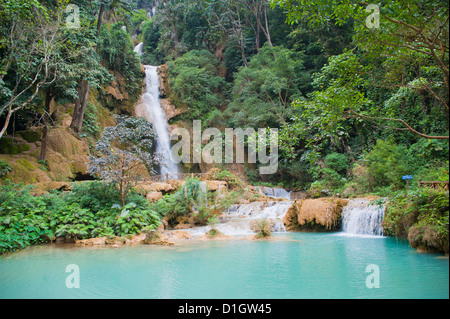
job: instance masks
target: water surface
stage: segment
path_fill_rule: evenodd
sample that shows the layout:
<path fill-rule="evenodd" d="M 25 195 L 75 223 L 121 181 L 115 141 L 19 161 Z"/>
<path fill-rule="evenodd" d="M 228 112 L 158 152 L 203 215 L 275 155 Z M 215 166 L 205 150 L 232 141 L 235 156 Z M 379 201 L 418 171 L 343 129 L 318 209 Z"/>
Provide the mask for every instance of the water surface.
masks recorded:
<path fill-rule="evenodd" d="M 148 246 L 144 245 L 114 249 L 48 245 L 32 247 L 0 259 L 0 298 L 201 298 L 271 298 L 275 299 L 306 298 L 449 298 L 449 259 L 437 254 L 420 254 L 410 247 L 407 242 L 385 237 L 370 237 L 343 236 L 339 233 L 331 234 L 309 233 L 288 233 L 275 235 L 278 240 L 266 241 L 234 240 L 228 241 L 189 241 L 185 244 L 173 247 Z M 70 289 L 66 288 L 66 266 L 74 263 L 80 268 L 80 289 Z M 380 288 L 367 289 L 366 280 L 371 273 L 366 273 L 367 265 L 378 265 L 380 272 Z"/>

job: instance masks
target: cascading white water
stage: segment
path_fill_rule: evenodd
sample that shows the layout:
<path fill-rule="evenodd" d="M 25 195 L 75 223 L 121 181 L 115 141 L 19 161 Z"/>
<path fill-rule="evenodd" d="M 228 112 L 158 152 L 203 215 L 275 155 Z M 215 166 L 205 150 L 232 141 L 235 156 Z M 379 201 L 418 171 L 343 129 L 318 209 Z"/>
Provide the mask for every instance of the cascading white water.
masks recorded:
<path fill-rule="evenodd" d="M 174 163 L 172 159 L 170 138 L 169 135 L 168 122 L 166 118 L 166 115 L 161 105 L 160 99 L 159 78 L 156 66 L 145 65 L 145 74 L 146 88 L 140 102 L 136 107 L 136 116 L 142 116 L 147 119 L 147 121 L 151 123 L 157 136 L 156 143 L 156 153 L 161 156 L 160 169 L 160 175 L 172 174 L 176 174 L 179 172 L 178 165 Z M 143 43 L 139 43 L 134 50 L 138 55 L 142 55 Z"/>
<path fill-rule="evenodd" d="M 171 152 L 171 146 L 168 127 L 168 122 L 164 111 L 160 102 L 159 79 L 156 66 L 150 66 L 146 65 L 145 67 L 146 79 L 146 89 L 140 103 L 145 106 L 145 117 L 153 126 L 154 131 L 157 135 L 156 146 L 156 153 L 162 156 L 160 168 L 161 175 L 172 174 L 178 174 L 178 165 L 173 162 Z"/>
<path fill-rule="evenodd" d="M 135 47 L 134 52 L 135 52 L 140 56 L 144 55 L 143 54 L 143 42 L 140 43 Z"/>
<path fill-rule="evenodd" d="M 276 188 L 266 187 L 262 187 L 258 186 L 257 189 L 258 187 L 259 192 L 263 195 L 276 198 L 281 198 L 290 199 L 291 193 L 282 188 Z"/>
<path fill-rule="evenodd" d="M 345 234 L 364 235 L 383 236 L 383 229 L 382 224 L 384 217 L 385 205 L 370 204 L 370 199 L 354 199 L 349 201 L 346 207 L 344 207 L 342 214 L 342 219 L 343 231 Z"/>
<path fill-rule="evenodd" d="M 285 201 L 281 202 L 277 202 L 255 202 L 248 204 L 233 205 L 225 212 L 221 218 L 221 222 L 214 227 L 226 235 L 249 235 L 255 233 L 253 226 L 256 221 L 266 219 L 271 222 L 271 232 L 286 232 L 286 230 L 282 220 L 285 215 L 292 204 L 292 202 Z M 184 230 L 194 236 L 203 235 L 212 228 L 211 226 L 203 226 Z"/>

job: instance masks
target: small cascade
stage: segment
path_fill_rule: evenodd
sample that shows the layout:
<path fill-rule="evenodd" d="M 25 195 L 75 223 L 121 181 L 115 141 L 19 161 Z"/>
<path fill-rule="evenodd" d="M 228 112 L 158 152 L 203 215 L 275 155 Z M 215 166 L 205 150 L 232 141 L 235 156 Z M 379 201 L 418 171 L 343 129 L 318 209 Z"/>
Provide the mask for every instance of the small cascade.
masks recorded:
<path fill-rule="evenodd" d="M 140 56 L 144 55 L 143 54 L 143 42 L 140 43 L 135 47 L 134 52 L 135 52 Z"/>
<path fill-rule="evenodd" d="M 261 187 L 259 187 L 261 186 L 256 187 L 258 188 L 259 192 L 263 195 L 275 198 L 281 198 L 290 199 L 291 195 L 291 192 L 289 192 L 282 188 Z"/>
<path fill-rule="evenodd" d="M 275 202 L 254 202 L 249 204 L 233 205 L 226 211 L 224 213 L 220 219 L 220 223 L 213 227 L 226 235 L 250 235 L 255 233 L 253 226 L 256 221 L 266 219 L 271 223 L 271 232 L 286 232 L 286 230 L 282 220 L 292 203 L 287 201 L 279 202 L 273 201 Z M 204 235 L 212 226 L 203 226 L 184 230 L 194 236 Z"/>
<path fill-rule="evenodd" d="M 354 199 L 349 201 L 348 205 L 343 208 L 342 217 L 343 232 L 346 234 L 363 235 L 383 236 L 383 232 L 382 223 L 384 219 L 385 205 L 370 204 L 370 199 Z"/>

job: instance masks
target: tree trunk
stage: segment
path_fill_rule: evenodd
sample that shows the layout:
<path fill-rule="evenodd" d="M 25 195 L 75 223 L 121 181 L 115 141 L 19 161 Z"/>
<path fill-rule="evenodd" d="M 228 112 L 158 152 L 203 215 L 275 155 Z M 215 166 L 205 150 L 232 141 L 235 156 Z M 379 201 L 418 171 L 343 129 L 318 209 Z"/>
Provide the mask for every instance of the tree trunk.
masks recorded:
<path fill-rule="evenodd" d="M 5 122 L 2 129 L 1 128 L 0 135 L 0 139 L 2 138 L 8 127 L 12 113 L 13 113 L 11 109 L 11 105 L 10 107 L 6 117 Z"/>
<path fill-rule="evenodd" d="M 267 4 L 264 4 L 264 8 L 263 10 L 265 22 L 265 31 L 264 31 L 267 39 L 268 43 L 269 43 L 270 47 L 274 47 L 273 46 L 271 39 L 271 35 L 270 34 L 268 21 L 267 14 Z M 263 31 L 264 29 L 263 27 Z"/>
<path fill-rule="evenodd" d="M 84 79 L 80 79 L 79 85 L 77 89 L 79 97 L 76 101 L 71 125 L 69 126 L 77 133 L 81 132 L 82 127 L 83 123 L 84 115 L 86 109 L 87 101 L 89 95 L 90 87 L 88 81 Z"/>
<path fill-rule="evenodd" d="M 256 33 L 255 31 L 256 42 L 255 40 L 256 50 L 258 54 L 260 50 L 260 26 L 261 25 L 257 24 Z"/>
<path fill-rule="evenodd" d="M 240 39 L 239 42 L 240 49 L 242 57 L 243 62 L 246 68 L 248 68 L 248 63 L 245 52 L 245 45 L 243 39 Z"/>
<path fill-rule="evenodd" d="M 105 6 L 103 3 L 100 7 L 99 16 L 98 15 L 97 30 L 97 35 L 101 34 L 100 33 L 103 17 L 104 12 L 105 8 Z"/>
<path fill-rule="evenodd" d="M 50 108 L 51 101 L 53 100 L 53 96 L 50 90 L 51 89 L 47 89 L 45 99 L 44 111 L 45 111 L 43 118 L 44 118 L 44 127 L 41 140 L 41 150 L 39 158 L 39 160 L 46 161 L 47 161 L 48 138 L 48 123 L 50 119 L 51 121 L 52 115 Z"/>
<path fill-rule="evenodd" d="M 48 140 L 48 127 L 47 123 L 45 123 L 42 136 L 41 143 L 41 150 L 39 158 L 39 160 L 46 161 L 47 161 Z"/>

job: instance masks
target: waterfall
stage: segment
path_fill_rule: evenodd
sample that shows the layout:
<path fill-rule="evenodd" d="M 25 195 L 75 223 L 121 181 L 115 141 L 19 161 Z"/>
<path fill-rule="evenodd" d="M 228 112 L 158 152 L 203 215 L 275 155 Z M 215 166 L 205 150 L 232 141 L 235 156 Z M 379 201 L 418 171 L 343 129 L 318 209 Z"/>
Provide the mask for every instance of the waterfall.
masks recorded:
<path fill-rule="evenodd" d="M 290 199 L 291 193 L 282 188 L 261 187 L 260 187 L 258 185 L 257 189 L 258 187 L 259 192 L 263 195 L 276 198 L 281 198 Z"/>
<path fill-rule="evenodd" d="M 344 234 L 365 235 L 383 236 L 383 231 L 382 224 L 384 217 L 385 205 L 370 204 L 370 199 L 354 199 L 349 201 L 348 205 L 343 208 L 342 217 L 343 230 Z"/>
<path fill-rule="evenodd" d="M 254 223 L 259 220 L 267 219 L 270 223 L 272 232 L 286 232 L 286 230 L 282 220 L 285 215 L 292 204 L 292 202 L 275 202 L 255 202 L 248 204 L 232 205 L 221 217 L 221 221 L 213 228 L 217 229 L 226 235 L 250 235 L 255 233 L 254 228 Z M 203 235 L 212 228 L 211 226 L 203 226 L 184 230 L 194 236 Z"/>
<path fill-rule="evenodd" d="M 143 54 L 143 42 L 140 43 L 135 47 L 134 52 L 135 52 L 140 56 L 144 55 Z"/>
<path fill-rule="evenodd" d="M 161 105 L 160 99 L 159 82 L 159 78 L 156 66 L 151 66 L 145 65 L 145 75 L 146 88 L 140 102 L 136 107 L 136 115 L 144 117 L 151 123 L 156 134 L 156 153 L 162 158 L 160 164 L 160 174 L 162 175 L 179 173 L 178 166 L 172 160 L 171 147 L 168 124 L 165 113 Z M 138 54 L 142 54 L 142 42 L 134 49 Z"/>

